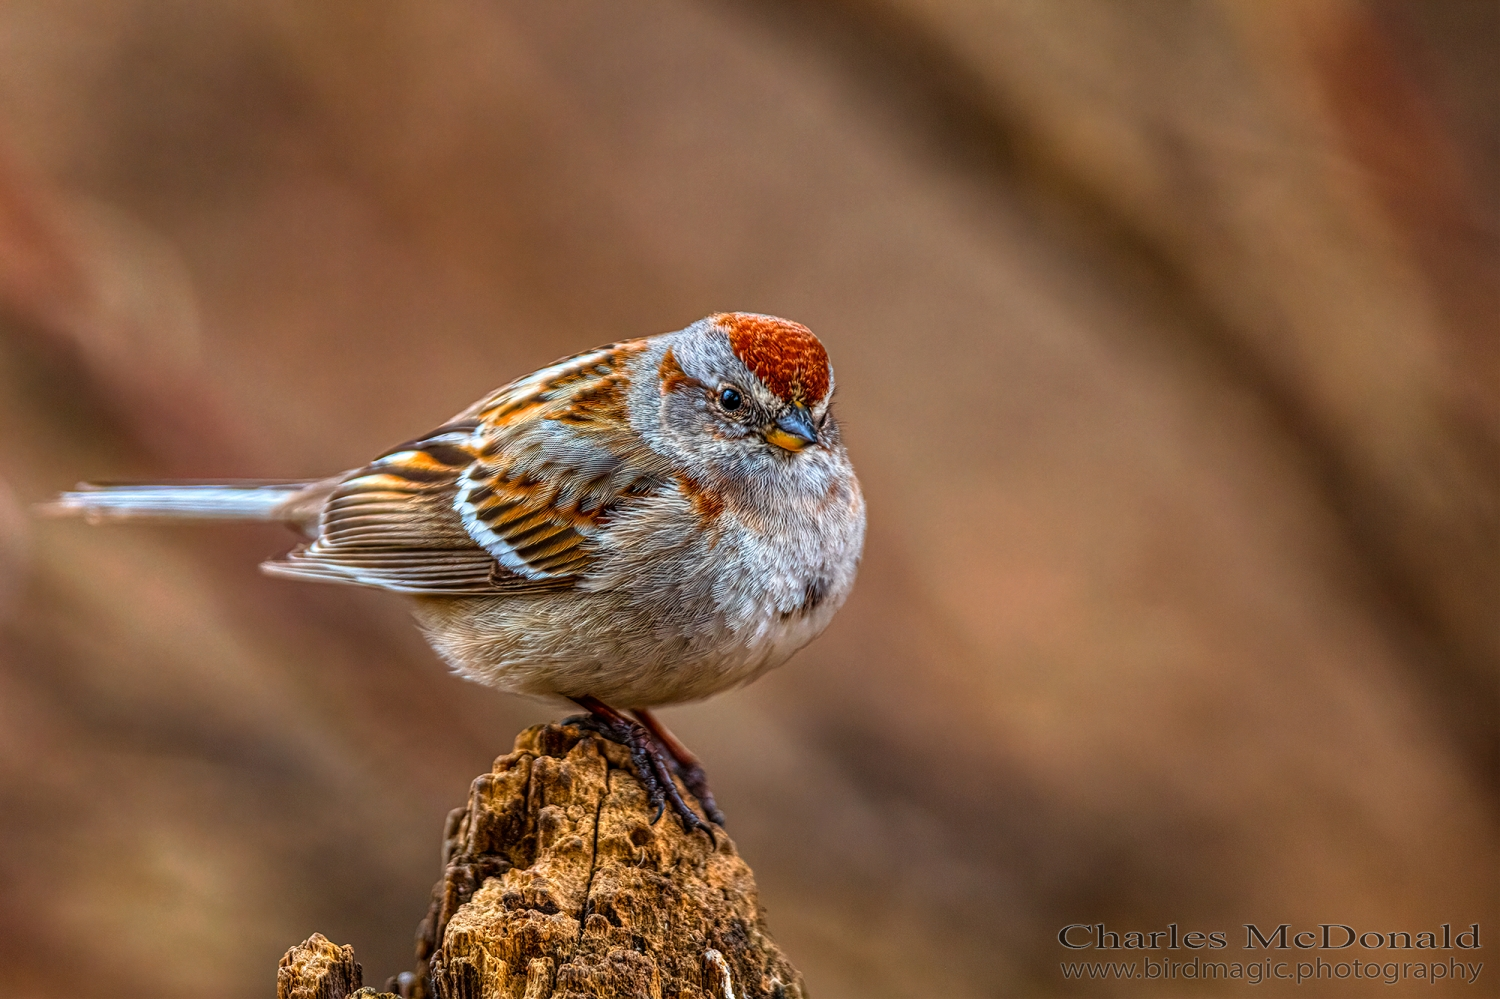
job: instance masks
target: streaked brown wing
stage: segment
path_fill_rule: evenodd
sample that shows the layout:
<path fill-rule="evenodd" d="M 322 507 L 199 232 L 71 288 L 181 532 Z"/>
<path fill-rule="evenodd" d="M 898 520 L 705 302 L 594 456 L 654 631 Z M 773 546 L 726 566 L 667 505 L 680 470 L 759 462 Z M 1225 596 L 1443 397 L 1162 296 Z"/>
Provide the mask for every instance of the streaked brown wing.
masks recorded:
<path fill-rule="evenodd" d="M 379 587 L 406 593 L 470 595 L 568 588 L 587 570 L 593 556 L 589 543 L 618 501 L 650 492 L 665 481 L 659 463 L 630 428 L 625 411 L 629 357 L 646 345 L 632 340 L 569 357 L 502 388 L 429 435 L 396 448 L 336 484 L 324 505 L 315 542 L 263 567 L 274 574 Z"/>
<path fill-rule="evenodd" d="M 562 360 L 498 392 L 469 412 L 480 424 L 474 439 L 475 462 L 460 475 L 454 502 L 466 532 L 512 573 L 538 581 L 572 578 L 586 572 L 593 556 L 588 539 L 597 533 L 613 506 L 623 498 L 648 493 L 663 481 L 656 460 L 632 432 L 626 412 L 630 357 L 645 347 L 645 340 L 610 345 Z"/>
<path fill-rule="evenodd" d="M 474 460 L 468 444 L 476 425 L 472 422 L 448 425 L 419 440 L 402 445 L 344 479 L 333 490 L 322 510 L 318 540 L 262 567 L 273 575 L 372 586 L 400 592 L 435 595 L 477 595 L 552 587 L 557 584 L 541 584 L 505 570 L 493 556 L 468 535 L 453 505 L 458 477 Z"/>

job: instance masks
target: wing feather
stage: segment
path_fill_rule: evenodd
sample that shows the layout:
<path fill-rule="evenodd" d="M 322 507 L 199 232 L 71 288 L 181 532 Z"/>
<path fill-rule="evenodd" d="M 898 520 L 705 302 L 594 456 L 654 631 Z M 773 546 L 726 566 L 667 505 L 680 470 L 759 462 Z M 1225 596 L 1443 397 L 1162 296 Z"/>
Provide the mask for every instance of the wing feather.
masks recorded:
<path fill-rule="evenodd" d="M 470 412 L 479 420 L 474 461 L 459 477 L 454 505 L 467 532 L 508 570 L 534 580 L 556 579 L 585 573 L 592 559 L 590 542 L 614 505 L 627 495 L 644 493 L 662 480 L 654 461 L 630 431 L 627 409 L 628 359 L 646 346 L 645 341 L 630 341 L 567 358 L 498 392 Z"/>
<path fill-rule="evenodd" d="M 371 586 L 406 593 L 468 595 L 513 591 L 531 586 L 530 582 L 503 571 L 494 558 L 468 536 L 452 507 L 457 477 L 474 458 L 466 445 L 476 426 L 472 423 L 450 424 L 421 439 L 403 444 L 351 474 L 335 487 L 322 509 L 317 540 L 263 566 L 266 571 L 276 575 Z"/>
<path fill-rule="evenodd" d="M 502 388 L 427 436 L 401 445 L 339 481 L 323 507 L 316 541 L 264 566 L 272 574 L 373 586 L 405 593 L 476 595 L 572 587 L 590 566 L 595 552 L 590 542 L 618 503 L 650 492 L 668 480 L 654 457 L 633 437 L 626 414 L 627 361 L 646 341 L 632 341 L 574 355 Z"/>

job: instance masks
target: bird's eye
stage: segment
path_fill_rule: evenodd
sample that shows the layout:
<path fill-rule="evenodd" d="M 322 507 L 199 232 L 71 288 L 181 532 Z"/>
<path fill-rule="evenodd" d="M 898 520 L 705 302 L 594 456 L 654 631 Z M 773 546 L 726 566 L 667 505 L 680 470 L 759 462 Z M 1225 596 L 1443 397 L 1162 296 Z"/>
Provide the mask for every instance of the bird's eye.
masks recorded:
<path fill-rule="evenodd" d="M 722 408 L 728 411 L 734 411 L 741 407 L 743 401 L 740 392 L 732 386 L 725 386 L 719 390 L 718 401 Z"/>

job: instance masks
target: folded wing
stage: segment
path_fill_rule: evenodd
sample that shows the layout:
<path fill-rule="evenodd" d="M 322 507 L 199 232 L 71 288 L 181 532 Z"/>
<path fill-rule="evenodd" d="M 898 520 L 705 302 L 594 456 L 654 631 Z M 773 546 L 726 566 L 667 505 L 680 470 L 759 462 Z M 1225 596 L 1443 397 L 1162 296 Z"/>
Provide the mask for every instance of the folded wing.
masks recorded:
<path fill-rule="evenodd" d="M 272 574 L 377 587 L 412 594 L 479 595 L 572 587 L 588 570 L 597 552 L 591 542 L 620 503 L 653 492 L 663 480 L 654 458 L 637 443 L 625 417 L 626 359 L 644 344 L 637 340 L 574 356 L 505 387 L 431 434 L 398 447 L 348 476 L 334 488 L 323 509 L 316 541 L 264 566 Z"/>

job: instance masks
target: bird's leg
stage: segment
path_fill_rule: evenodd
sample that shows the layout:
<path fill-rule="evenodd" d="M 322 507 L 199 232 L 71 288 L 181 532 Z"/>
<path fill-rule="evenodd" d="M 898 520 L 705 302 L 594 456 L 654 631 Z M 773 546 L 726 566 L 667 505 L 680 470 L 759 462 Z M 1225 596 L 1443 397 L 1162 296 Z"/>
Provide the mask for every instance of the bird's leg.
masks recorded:
<path fill-rule="evenodd" d="M 653 823 L 659 819 L 668 801 L 687 830 L 702 829 L 714 840 L 712 829 L 697 816 L 682 798 L 673 779 L 672 769 L 650 732 L 644 727 L 593 696 L 571 698 L 589 712 L 588 726 L 607 738 L 630 749 L 633 765 L 655 811 Z"/>
<path fill-rule="evenodd" d="M 724 816 L 717 806 L 706 779 L 706 774 L 698 758 L 661 722 L 647 709 L 635 709 L 632 713 L 650 732 L 657 742 L 671 757 L 670 766 L 686 787 L 698 800 L 709 820 L 719 825 L 724 826 Z"/>

